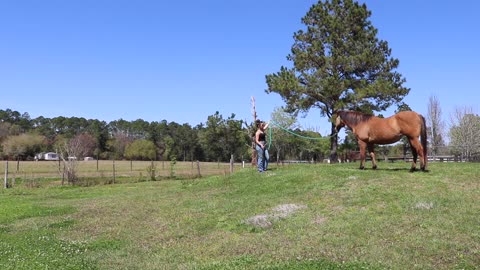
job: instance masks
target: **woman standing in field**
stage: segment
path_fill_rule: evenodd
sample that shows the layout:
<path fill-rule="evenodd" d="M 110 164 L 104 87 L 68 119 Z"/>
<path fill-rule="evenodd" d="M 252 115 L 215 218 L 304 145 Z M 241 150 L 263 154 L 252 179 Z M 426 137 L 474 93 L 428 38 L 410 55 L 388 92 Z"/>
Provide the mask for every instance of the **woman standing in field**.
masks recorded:
<path fill-rule="evenodd" d="M 256 122 L 257 130 L 255 134 L 255 139 L 257 155 L 257 167 L 259 172 L 263 172 L 267 170 L 267 165 L 268 163 L 266 155 L 266 136 L 265 131 L 268 127 L 269 124 L 258 120 Z"/>

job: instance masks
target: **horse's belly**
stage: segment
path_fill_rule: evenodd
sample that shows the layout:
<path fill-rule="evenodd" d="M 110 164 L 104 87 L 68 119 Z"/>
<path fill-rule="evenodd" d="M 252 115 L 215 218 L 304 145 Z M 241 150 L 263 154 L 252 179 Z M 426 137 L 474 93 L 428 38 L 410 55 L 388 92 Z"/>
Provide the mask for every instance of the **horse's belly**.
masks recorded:
<path fill-rule="evenodd" d="M 391 144 L 397 142 L 401 139 L 402 135 L 400 133 L 399 135 L 389 136 L 371 136 L 369 137 L 369 141 L 370 143 L 379 144 Z"/>

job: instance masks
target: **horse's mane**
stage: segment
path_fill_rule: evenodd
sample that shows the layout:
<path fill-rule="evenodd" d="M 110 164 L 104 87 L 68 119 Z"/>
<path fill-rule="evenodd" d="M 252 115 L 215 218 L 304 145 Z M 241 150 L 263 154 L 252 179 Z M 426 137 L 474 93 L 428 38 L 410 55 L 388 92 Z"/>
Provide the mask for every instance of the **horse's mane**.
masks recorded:
<path fill-rule="evenodd" d="M 355 126 L 368 120 L 374 116 L 372 115 L 354 111 L 338 111 L 337 113 L 345 123 Z"/>

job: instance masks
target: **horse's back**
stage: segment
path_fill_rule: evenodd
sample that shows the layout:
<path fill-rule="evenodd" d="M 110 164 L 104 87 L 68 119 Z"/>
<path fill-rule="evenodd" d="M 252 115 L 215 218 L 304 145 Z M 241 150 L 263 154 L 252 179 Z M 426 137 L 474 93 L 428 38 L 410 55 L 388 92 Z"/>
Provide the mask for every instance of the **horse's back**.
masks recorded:
<path fill-rule="evenodd" d="M 396 119 L 397 124 L 404 134 L 407 135 L 419 136 L 420 134 L 422 122 L 422 116 L 416 112 L 412 111 L 403 111 L 391 116 Z"/>
<path fill-rule="evenodd" d="M 421 119 L 421 115 L 416 112 L 412 111 L 402 111 L 398 113 L 390 117 L 395 119 L 412 123 L 413 122 L 420 121 Z"/>
<path fill-rule="evenodd" d="M 394 115 L 395 117 L 406 118 L 414 118 L 419 117 L 419 114 L 417 112 L 413 111 L 401 111 Z"/>

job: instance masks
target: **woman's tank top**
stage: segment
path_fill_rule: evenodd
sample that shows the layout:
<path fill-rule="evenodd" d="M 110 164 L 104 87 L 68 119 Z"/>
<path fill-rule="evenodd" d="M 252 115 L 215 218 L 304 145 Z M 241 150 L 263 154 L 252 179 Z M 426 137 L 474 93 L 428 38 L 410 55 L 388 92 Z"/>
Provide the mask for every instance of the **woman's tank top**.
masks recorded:
<path fill-rule="evenodd" d="M 259 141 L 265 141 L 266 139 L 265 133 L 263 132 L 262 131 L 259 135 Z"/>

